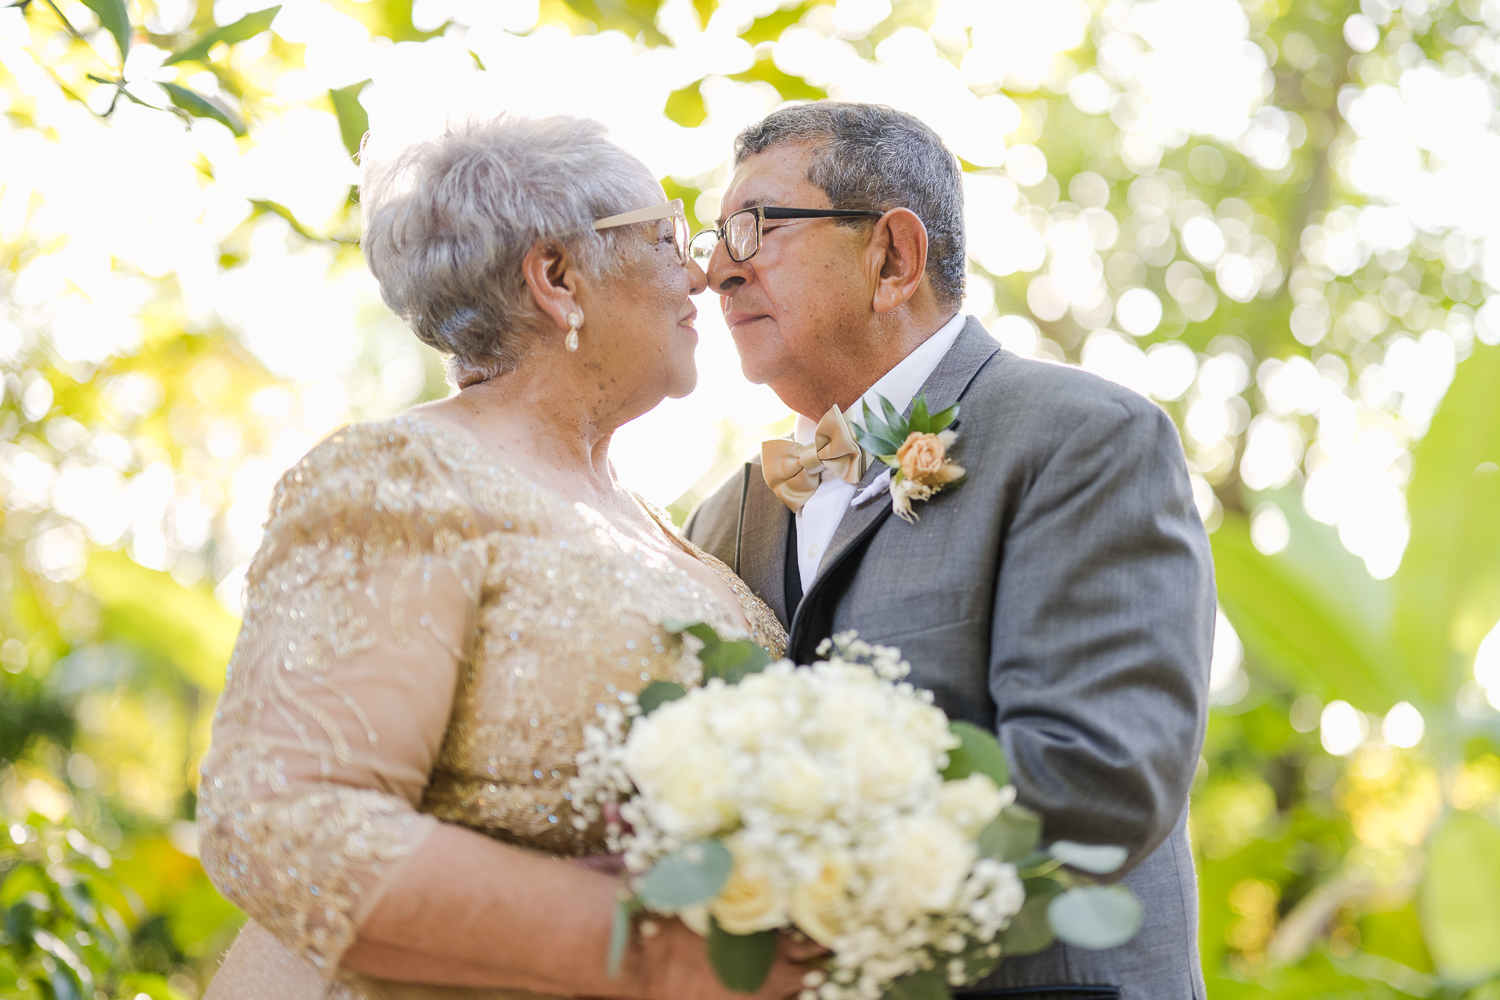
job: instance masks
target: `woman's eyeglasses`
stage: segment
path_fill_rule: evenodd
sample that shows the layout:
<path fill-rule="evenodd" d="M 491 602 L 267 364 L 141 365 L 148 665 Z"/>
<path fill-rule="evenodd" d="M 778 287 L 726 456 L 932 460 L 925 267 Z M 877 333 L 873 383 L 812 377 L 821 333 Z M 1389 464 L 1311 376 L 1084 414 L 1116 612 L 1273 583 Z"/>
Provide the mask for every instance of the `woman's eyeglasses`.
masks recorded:
<path fill-rule="evenodd" d="M 724 242 L 731 259 L 736 262 L 745 262 L 761 248 L 764 221 L 824 218 L 878 218 L 886 213 L 870 210 L 808 209 L 757 206 L 740 210 L 730 215 L 719 229 L 705 229 L 692 237 L 689 253 L 693 260 L 706 268 L 719 242 Z"/>
<path fill-rule="evenodd" d="M 685 267 L 688 261 L 689 228 L 684 209 L 682 199 L 678 198 L 653 207 L 635 210 L 600 219 L 593 223 L 593 227 L 596 231 L 639 223 L 652 222 L 664 219 L 671 219 L 674 227 L 674 245 L 680 261 Z"/>

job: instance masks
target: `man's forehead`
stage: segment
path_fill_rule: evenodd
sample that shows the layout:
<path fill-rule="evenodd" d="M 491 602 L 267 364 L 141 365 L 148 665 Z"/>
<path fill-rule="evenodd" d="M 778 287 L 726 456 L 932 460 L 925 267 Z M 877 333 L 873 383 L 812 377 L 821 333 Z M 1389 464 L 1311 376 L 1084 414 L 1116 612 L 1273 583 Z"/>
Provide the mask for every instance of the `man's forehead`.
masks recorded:
<path fill-rule="evenodd" d="M 806 179 L 808 149 L 800 146 L 782 146 L 772 148 L 744 160 L 736 170 L 722 203 L 718 224 L 722 225 L 727 214 L 747 208 L 762 206 L 803 207 L 823 207 L 827 196 Z"/>

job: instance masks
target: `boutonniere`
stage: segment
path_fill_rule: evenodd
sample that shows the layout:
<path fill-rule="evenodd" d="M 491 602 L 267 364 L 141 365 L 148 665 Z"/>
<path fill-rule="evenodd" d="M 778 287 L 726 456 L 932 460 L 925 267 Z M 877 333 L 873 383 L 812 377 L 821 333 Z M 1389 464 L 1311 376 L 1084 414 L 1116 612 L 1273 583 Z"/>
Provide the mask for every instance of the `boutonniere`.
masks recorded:
<path fill-rule="evenodd" d="M 967 471 L 948 457 L 957 435 L 950 427 L 958 416 L 959 404 L 954 405 L 936 414 L 929 414 L 925 396 L 920 394 L 914 403 L 910 417 L 903 419 L 890 402 L 877 394 L 885 419 L 876 415 L 866 402 L 863 409 L 864 426 L 853 428 L 859 443 L 893 470 L 889 488 L 894 512 L 909 523 L 919 519 L 912 509 L 912 501 L 926 501 L 943 489 L 961 484 Z"/>

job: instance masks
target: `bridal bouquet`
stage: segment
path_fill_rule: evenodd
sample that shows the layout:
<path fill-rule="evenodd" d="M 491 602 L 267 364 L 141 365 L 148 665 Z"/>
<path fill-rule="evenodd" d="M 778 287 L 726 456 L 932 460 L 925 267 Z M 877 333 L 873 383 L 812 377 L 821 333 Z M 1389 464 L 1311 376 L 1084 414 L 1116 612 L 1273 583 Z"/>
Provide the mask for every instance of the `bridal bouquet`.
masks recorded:
<path fill-rule="evenodd" d="M 1040 817 L 1015 803 L 1004 754 L 993 736 L 979 727 L 948 720 L 926 693 L 903 681 L 909 668 L 896 649 L 868 645 L 849 633 L 819 647 L 823 660 L 805 668 L 771 659 L 753 642 L 724 642 L 706 624 L 667 624 L 668 631 L 690 634 L 704 668 L 704 684 L 692 690 L 657 681 L 620 707 L 601 707 L 598 724 L 588 727 L 572 790 L 580 829 L 604 820 L 610 850 L 624 855 L 626 882 L 617 909 L 609 964 L 617 971 L 637 912 L 675 914 L 705 937 L 709 959 L 724 986 L 743 993 L 757 990 L 772 966 L 778 931 L 798 931 L 828 949 L 820 971 L 810 974 L 801 1000 L 946 1000 L 949 987 L 973 984 L 991 973 L 1004 956 L 1033 953 L 1057 937 L 1085 947 L 1112 947 L 1131 937 L 1140 922 L 1139 906 L 1125 888 L 1096 885 L 1090 875 L 1107 874 L 1125 861 L 1124 848 L 1058 842 L 1039 849 Z"/>

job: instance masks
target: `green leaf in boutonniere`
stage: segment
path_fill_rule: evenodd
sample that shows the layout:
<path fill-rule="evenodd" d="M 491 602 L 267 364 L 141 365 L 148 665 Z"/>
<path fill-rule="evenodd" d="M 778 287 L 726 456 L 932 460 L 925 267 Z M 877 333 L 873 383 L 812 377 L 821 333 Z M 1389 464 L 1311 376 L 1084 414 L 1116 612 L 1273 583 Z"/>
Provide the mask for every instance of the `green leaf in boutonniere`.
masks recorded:
<path fill-rule="evenodd" d="M 965 469 L 949 459 L 948 450 L 956 442 L 956 432 L 950 428 L 958 416 L 958 403 L 935 414 L 930 412 L 924 395 L 919 395 L 913 403 L 910 417 L 903 418 L 888 400 L 876 394 L 883 416 L 877 416 L 867 402 L 863 404 L 864 427 L 855 426 L 854 432 L 861 446 L 895 471 L 890 482 L 893 509 L 902 519 L 912 522 L 918 518 L 911 508 L 912 501 L 926 501 L 943 489 L 961 484 L 965 477 Z"/>

